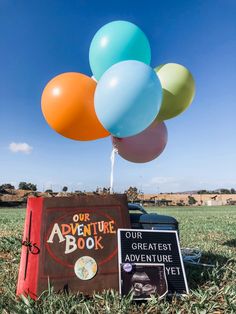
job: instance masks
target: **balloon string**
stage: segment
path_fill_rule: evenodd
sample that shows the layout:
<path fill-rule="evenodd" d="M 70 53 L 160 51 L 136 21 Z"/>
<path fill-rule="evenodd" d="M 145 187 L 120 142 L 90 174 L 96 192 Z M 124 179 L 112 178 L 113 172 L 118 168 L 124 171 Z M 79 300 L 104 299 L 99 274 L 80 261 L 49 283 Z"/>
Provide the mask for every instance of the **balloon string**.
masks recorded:
<path fill-rule="evenodd" d="M 110 194 L 113 194 L 114 193 L 113 189 L 114 181 L 114 170 L 115 156 L 117 152 L 118 154 L 118 152 L 117 148 L 113 147 L 110 158 L 111 162 L 111 167 L 110 182 Z"/>

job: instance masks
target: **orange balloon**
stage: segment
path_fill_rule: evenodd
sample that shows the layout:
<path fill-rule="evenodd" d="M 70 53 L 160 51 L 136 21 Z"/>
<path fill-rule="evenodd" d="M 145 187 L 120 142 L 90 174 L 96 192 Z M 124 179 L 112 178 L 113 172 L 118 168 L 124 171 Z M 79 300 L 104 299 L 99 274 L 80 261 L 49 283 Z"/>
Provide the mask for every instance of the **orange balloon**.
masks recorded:
<path fill-rule="evenodd" d="M 94 94 L 97 83 L 91 78 L 80 73 L 68 72 L 59 75 L 53 78 L 46 86 L 42 94 L 41 105 L 43 114 L 47 122 L 55 131 L 64 136 L 71 139 L 83 141 L 93 140 L 105 137 L 111 134 L 101 125 L 97 117 L 94 106 Z"/>

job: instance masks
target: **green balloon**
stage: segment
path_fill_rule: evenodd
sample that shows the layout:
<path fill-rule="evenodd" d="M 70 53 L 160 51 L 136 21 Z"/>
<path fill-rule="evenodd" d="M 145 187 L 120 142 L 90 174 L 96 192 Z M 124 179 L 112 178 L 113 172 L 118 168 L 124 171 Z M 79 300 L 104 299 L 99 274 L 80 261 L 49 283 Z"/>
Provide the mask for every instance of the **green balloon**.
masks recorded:
<path fill-rule="evenodd" d="M 193 100 L 195 93 L 195 85 L 193 77 L 189 70 L 183 66 L 175 63 L 168 63 L 159 66 L 155 68 L 157 75 L 160 80 L 162 86 L 163 92 L 163 97 L 161 107 L 156 119 L 158 122 L 173 118 L 183 112 L 190 105 Z"/>

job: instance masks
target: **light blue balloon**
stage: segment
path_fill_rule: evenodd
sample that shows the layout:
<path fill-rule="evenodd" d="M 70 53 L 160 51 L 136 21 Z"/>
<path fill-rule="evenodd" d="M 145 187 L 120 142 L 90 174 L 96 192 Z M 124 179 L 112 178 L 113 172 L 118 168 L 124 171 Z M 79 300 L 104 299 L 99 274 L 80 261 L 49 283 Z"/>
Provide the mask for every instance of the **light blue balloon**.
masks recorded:
<path fill-rule="evenodd" d="M 161 84 L 154 70 L 149 66 L 141 62 L 133 60 L 129 60 L 118 63 L 109 68 L 100 79 L 97 85 L 95 93 L 95 110 L 98 118 L 104 127 L 114 136 L 122 138 L 138 134 L 148 127 L 156 117 L 159 111 L 162 99 L 162 89 Z"/>
<path fill-rule="evenodd" d="M 105 71 L 114 64 L 126 60 L 137 60 L 145 63 L 150 65 L 151 57 L 151 51 L 149 42 L 146 36 L 141 29 L 134 24 L 126 21 L 115 21 L 105 25 L 101 28 L 98 31 L 93 38 L 90 46 L 89 55 L 90 66 L 94 76 L 98 81 Z"/>

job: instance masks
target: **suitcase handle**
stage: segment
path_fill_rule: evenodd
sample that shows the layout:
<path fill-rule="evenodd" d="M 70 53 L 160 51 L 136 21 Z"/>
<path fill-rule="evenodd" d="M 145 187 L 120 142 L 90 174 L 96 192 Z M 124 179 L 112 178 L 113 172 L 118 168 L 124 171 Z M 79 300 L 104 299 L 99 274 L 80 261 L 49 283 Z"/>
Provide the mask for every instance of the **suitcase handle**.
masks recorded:
<path fill-rule="evenodd" d="M 140 205 L 135 203 L 128 203 L 128 206 L 129 212 L 134 211 L 141 212 L 143 214 L 147 214 L 147 213 L 144 208 Z"/>

